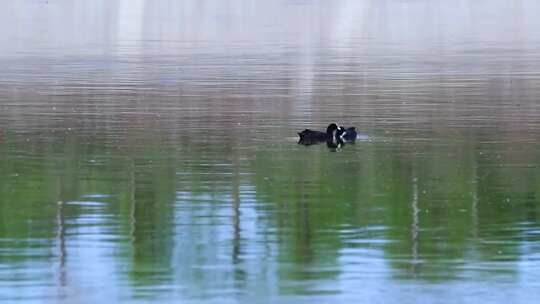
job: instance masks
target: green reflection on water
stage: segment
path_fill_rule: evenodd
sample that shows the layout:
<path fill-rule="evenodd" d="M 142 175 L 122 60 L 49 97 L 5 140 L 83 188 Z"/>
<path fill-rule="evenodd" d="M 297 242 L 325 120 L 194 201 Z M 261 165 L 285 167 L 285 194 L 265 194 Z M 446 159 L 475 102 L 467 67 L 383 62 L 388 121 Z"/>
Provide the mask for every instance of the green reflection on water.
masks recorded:
<path fill-rule="evenodd" d="M 112 265 L 118 284 L 127 282 L 135 296 L 146 297 L 171 289 L 196 297 L 214 297 L 218 294 L 240 294 L 254 288 L 249 282 L 255 280 L 264 286 L 276 286 L 279 294 L 328 295 L 344 292 L 336 286 L 323 284 L 354 276 L 372 276 L 400 280 L 443 282 L 461 279 L 474 280 L 489 278 L 515 279 L 519 270 L 516 262 L 525 258 L 538 238 L 538 151 L 535 144 L 513 149 L 480 136 L 414 141 L 381 138 L 346 146 L 335 154 L 323 146 L 302 147 L 292 142 L 259 145 L 226 139 L 211 146 L 190 142 L 196 136 L 179 139 L 144 135 L 111 145 L 114 136 L 108 133 L 89 135 L 73 131 L 62 135 L 5 133 L 1 148 L 0 225 L 1 255 L 4 279 L 70 286 L 70 272 Z M 84 260 L 78 252 L 105 248 L 94 260 Z M 35 278 L 28 268 L 40 272 Z"/>

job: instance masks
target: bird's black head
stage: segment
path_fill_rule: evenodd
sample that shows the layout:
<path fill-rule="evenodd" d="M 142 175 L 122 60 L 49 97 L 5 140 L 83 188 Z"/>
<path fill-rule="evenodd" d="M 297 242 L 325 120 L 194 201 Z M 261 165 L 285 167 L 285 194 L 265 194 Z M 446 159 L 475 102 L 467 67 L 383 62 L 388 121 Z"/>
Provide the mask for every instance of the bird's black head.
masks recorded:
<path fill-rule="evenodd" d="M 333 123 L 332 123 L 328 125 L 327 130 L 327 134 L 333 134 L 337 129 L 338 131 L 338 127 L 337 124 Z"/>

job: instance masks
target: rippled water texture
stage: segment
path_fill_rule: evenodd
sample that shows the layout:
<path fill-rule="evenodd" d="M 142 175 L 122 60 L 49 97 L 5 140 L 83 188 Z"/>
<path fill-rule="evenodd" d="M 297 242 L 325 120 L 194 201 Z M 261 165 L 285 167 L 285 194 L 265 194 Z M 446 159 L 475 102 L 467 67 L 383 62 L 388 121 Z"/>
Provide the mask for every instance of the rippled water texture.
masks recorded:
<path fill-rule="evenodd" d="M 351 1 L 143 1 L 28 0 L 2 2 L 0 13 L 0 301 L 28 303 L 112 303 L 116 302 L 205 303 L 534 303 L 540 297 L 540 41 L 539 2 L 534 0 L 418 1 L 395 0 Z M 306 128 L 323 129 L 331 121 L 355 127 L 370 138 L 334 150 L 324 145 L 298 146 L 296 133 Z"/>

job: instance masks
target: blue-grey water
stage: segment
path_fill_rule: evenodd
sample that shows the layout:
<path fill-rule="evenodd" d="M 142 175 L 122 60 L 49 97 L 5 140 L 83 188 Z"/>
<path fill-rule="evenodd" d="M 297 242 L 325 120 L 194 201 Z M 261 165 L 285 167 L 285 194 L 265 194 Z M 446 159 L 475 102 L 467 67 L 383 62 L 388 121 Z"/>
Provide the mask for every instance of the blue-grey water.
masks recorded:
<path fill-rule="evenodd" d="M 0 13 L 0 302 L 17 303 L 503 303 L 534 303 L 540 296 L 540 68 L 540 2 L 532 0 L 421 1 L 397 0 L 331 1 L 144 1 L 31 0 L 2 2 Z M 333 150 L 324 145 L 298 146 L 296 133 L 306 128 L 324 129 L 330 121 L 357 128 L 366 138 Z"/>

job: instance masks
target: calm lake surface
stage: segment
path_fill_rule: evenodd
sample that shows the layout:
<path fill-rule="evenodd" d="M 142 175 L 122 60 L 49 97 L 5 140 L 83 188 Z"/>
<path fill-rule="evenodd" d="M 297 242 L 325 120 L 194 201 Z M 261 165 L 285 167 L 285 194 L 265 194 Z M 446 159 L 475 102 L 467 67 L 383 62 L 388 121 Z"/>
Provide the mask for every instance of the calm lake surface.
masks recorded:
<path fill-rule="evenodd" d="M 534 303 L 540 296 L 540 28 L 538 1 L 408 1 L 404 0 L 360 1 L 104 1 L 33 0 L 3 2 L 0 14 L 0 302 L 43 303 L 461 303 Z M 370 138 L 332 151 L 326 145 L 298 146 L 296 133 L 306 128 L 324 129 L 330 121 L 355 127 Z"/>

